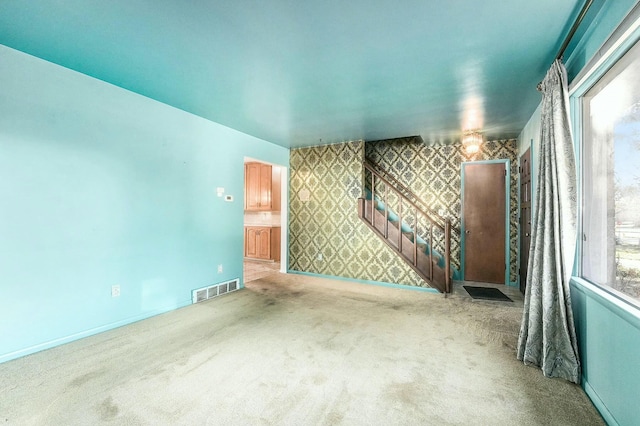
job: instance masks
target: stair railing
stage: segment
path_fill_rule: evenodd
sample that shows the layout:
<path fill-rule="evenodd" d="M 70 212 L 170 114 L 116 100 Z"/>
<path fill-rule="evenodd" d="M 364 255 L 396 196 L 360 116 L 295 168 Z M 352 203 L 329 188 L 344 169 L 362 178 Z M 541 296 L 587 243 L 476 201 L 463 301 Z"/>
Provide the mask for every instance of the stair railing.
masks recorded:
<path fill-rule="evenodd" d="M 435 222 L 444 226 L 445 221 L 448 220 L 429 207 L 429 205 L 407 187 L 400 182 L 390 173 L 376 164 L 370 159 L 370 158 L 365 157 L 364 162 L 368 167 L 369 170 L 375 171 L 378 175 L 383 177 L 388 181 L 410 200 L 419 206 L 425 213 L 428 216 Z M 459 228 L 455 227 L 451 224 L 451 232 L 459 241 L 460 237 Z"/>
<path fill-rule="evenodd" d="M 435 221 L 444 224 L 446 219 L 428 206 L 425 202 L 407 187 L 400 182 L 390 173 L 377 165 L 369 158 L 365 158 L 364 162 L 369 170 L 375 171 L 379 176 L 383 177 L 395 187 L 400 192 L 407 198 L 413 201 L 414 203 L 419 205 L 424 212 Z M 451 228 L 454 232 L 455 229 Z"/>
<path fill-rule="evenodd" d="M 451 240 L 451 221 L 433 212 L 430 214 L 426 212 L 406 195 L 407 192 L 417 198 L 411 191 L 387 173 L 385 175 L 369 161 L 365 160 L 363 164 L 363 181 L 369 171 L 371 178 L 371 221 L 367 220 L 363 211 L 362 219 L 370 223 L 371 227 L 376 231 L 376 185 L 377 181 L 384 183 L 384 194 L 378 196 L 384 204 L 384 219 L 383 235 L 385 239 L 389 239 L 389 192 L 398 198 L 398 237 L 397 246 L 399 253 L 403 253 L 402 246 L 403 234 L 402 230 L 403 220 L 403 205 L 407 204 L 413 211 L 413 242 L 412 252 L 413 268 L 421 274 L 423 273 L 417 269 L 418 255 L 418 217 L 420 216 L 425 219 L 428 225 L 428 235 L 420 235 L 427 243 L 429 247 L 429 270 L 428 279 L 446 293 L 451 293 L 451 275 L 450 262 Z M 433 259 L 434 243 L 434 227 L 442 233 L 444 241 L 444 283 L 434 283 Z M 364 190 L 368 184 L 365 180 Z"/>

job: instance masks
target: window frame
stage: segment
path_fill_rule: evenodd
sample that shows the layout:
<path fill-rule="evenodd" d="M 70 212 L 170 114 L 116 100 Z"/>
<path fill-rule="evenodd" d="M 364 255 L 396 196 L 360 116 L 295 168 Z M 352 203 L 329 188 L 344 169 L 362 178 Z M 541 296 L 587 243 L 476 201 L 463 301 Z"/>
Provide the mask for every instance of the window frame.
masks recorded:
<path fill-rule="evenodd" d="M 577 166 L 578 197 L 577 202 L 579 213 L 577 220 L 577 245 L 572 279 L 584 285 L 588 285 L 597 288 L 608 299 L 618 303 L 622 302 L 625 307 L 632 310 L 636 315 L 640 314 L 640 301 L 614 289 L 611 285 L 603 285 L 584 278 L 582 266 L 584 226 L 583 220 L 584 202 L 584 152 L 585 135 L 584 102 L 587 94 L 619 61 L 633 47 L 640 42 L 640 8 L 636 7 L 632 11 L 615 30 L 611 36 L 596 53 L 593 58 L 573 80 L 569 88 L 570 118 L 574 132 L 574 148 Z"/>

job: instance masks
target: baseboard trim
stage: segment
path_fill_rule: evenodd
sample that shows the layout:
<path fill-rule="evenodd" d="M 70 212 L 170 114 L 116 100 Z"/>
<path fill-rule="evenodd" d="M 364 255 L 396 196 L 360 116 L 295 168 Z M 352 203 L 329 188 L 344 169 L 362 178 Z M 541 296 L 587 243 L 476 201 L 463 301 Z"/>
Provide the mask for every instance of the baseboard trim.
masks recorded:
<path fill-rule="evenodd" d="M 595 391 L 583 377 L 583 384 L 582 386 L 585 392 L 592 402 L 605 421 L 609 426 L 619 426 L 619 424 Z"/>
<path fill-rule="evenodd" d="M 415 291 L 427 292 L 431 293 L 442 294 L 436 289 L 391 283 L 376 281 L 364 280 L 345 277 L 322 274 L 313 273 L 293 270 L 288 270 L 287 273 L 301 275 L 332 279 L 351 282 L 359 283 L 364 284 L 381 286 L 385 287 L 403 289 Z"/>
<path fill-rule="evenodd" d="M 45 342 L 12 352 L 6 354 L 0 355 L 0 364 L 12 360 L 36 353 L 48 349 L 78 340 L 87 337 L 117 328 L 143 320 L 158 315 L 191 305 L 193 301 L 189 300 L 169 306 L 150 311 L 139 315 L 87 330 Z"/>

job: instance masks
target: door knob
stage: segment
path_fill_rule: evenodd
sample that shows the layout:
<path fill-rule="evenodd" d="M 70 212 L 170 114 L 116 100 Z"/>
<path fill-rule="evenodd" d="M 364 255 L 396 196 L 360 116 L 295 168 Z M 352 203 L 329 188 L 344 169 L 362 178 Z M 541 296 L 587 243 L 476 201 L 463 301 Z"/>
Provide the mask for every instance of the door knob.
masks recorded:
<path fill-rule="evenodd" d="M 470 234 L 470 230 L 465 230 L 465 234 Z"/>
<path fill-rule="evenodd" d="M 529 233 L 525 233 L 525 237 L 529 237 L 531 235 Z"/>

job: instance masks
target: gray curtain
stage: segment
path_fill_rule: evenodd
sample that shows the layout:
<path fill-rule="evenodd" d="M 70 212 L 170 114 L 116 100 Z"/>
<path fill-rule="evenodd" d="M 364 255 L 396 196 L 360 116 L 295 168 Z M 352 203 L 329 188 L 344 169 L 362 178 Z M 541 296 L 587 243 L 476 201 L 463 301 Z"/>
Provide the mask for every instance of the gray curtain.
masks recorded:
<path fill-rule="evenodd" d="M 517 357 L 525 363 L 538 366 L 546 377 L 560 377 L 575 383 L 580 383 L 580 366 L 571 303 L 569 283 L 573 267 L 576 244 L 576 218 L 577 200 L 575 160 L 570 125 L 566 70 L 560 61 L 556 60 L 540 85 L 542 94 L 540 146 L 537 185 L 523 317 L 519 336 Z"/>

